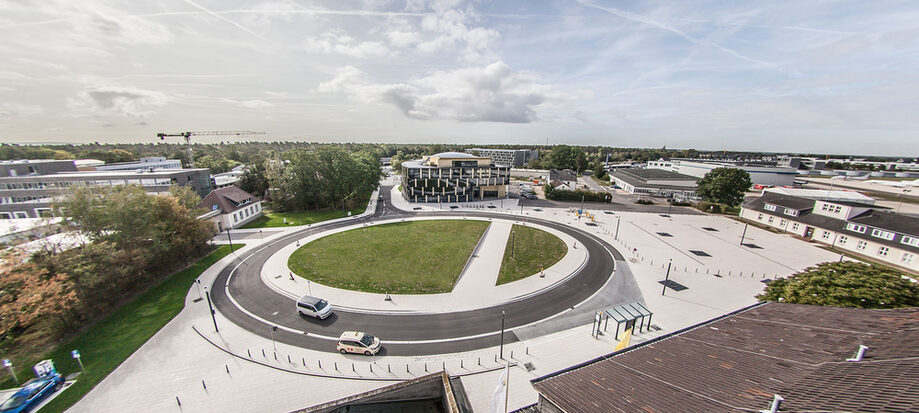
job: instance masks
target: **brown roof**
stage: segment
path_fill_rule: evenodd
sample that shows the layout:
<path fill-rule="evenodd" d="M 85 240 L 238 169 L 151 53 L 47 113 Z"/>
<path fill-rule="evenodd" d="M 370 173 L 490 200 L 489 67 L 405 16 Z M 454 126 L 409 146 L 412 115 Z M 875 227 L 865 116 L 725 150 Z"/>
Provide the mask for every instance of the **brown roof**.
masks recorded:
<path fill-rule="evenodd" d="M 784 396 L 781 411 L 919 411 L 919 330 L 919 309 L 877 310 L 767 303 L 610 356 L 579 367 L 534 380 L 534 386 L 542 396 L 566 412 L 659 412 L 692 411 L 719 412 L 768 409 L 774 394 Z M 862 362 L 847 362 L 862 344 L 870 347 Z"/>
<path fill-rule="evenodd" d="M 234 186 L 229 186 L 222 188 L 216 189 L 210 192 L 199 204 L 199 208 L 203 208 L 211 211 L 220 209 L 223 214 L 231 213 L 258 199 L 244 190 Z"/>

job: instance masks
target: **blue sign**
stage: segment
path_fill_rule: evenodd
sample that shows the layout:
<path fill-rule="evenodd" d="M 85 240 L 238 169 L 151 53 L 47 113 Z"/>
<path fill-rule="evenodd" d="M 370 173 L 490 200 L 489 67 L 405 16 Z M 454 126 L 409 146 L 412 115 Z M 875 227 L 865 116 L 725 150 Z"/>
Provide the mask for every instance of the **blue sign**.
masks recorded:
<path fill-rule="evenodd" d="M 71 353 L 72 357 L 76 359 L 80 358 L 81 357 L 79 351 L 77 350 L 72 350 Z"/>
<path fill-rule="evenodd" d="M 6 367 L 11 367 L 12 365 L 10 359 L 3 359 L 2 362 L 3 366 Z"/>

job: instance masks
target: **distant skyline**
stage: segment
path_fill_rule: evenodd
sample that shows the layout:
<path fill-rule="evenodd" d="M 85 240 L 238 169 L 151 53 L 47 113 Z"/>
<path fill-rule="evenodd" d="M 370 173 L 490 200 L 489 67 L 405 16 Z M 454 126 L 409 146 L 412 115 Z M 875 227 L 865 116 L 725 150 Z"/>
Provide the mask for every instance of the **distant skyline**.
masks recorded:
<path fill-rule="evenodd" d="M 313 2 L 287 0 L 258 2 L 185 0 L 150 2 L 47 1 L 30 3 L 0 2 L 0 143 L 157 142 L 156 133 L 195 130 L 251 130 L 268 132 L 245 139 L 353 142 L 545 145 L 559 144 L 744 151 L 828 153 L 917 157 L 919 153 L 919 6 L 915 1 L 851 1 L 645 2 L 585 0 L 556 1 L 393 1 L 381 0 Z M 200 137 L 196 142 L 236 141 L 235 137 Z"/>

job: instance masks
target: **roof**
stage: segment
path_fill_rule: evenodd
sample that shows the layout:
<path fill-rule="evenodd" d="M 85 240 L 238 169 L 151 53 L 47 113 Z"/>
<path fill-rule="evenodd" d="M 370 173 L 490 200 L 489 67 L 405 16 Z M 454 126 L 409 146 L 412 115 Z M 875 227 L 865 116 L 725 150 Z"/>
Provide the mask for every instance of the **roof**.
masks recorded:
<path fill-rule="evenodd" d="M 549 180 L 551 181 L 555 180 L 568 181 L 577 181 L 577 174 L 573 171 L 569 169 L 561 170 L 561 171 L 552 169 L 549 173 Z"/>
<path fill-rule="evenodd" d="M 632 169 L 620 170 L 616 173 L 626 174 L 642 180 L 655 179 L 680 180 L 688 180 L 697 181 L 699 178 L 662 169 L 650 168 Z"/>
<path fill-rule="evenodd" d="M 895 213 L 887 211 L 880 211 L 872 209 L 855 217 L 849 219 L 849 221 L 883 229 L 915 236 L 919 234 L 919 219 L 913 216 Z"/>
<path fill-rule="evenodd" d="M 766 303 L 622 351 L 578 367 L 534 380 L 533 385 L 546 399 L 567 412 L 654 412 L 687 411 L 723 412 L 768 409 L 775 393 L 783 396 L 782 411 L 862 411 L 885 412 L 919 411 L 919 387 L 915 386 L 915 378 L 919 371 L 919 308 L 874 310 L 775 303 Z M 862 362 L 848 362 L 860 345 L 869 347 Z"/>
<path fill-rule="evenodd" d="M 212 191 L 199 203 L 199 207 L 213 211 L 219 209 L 225 214 L 233 212 L 250 203 L 245 200 L 255 201 L 257 198 L 245 191 L 235 186 L 229 186 L 222 188 L 216 189 Z"/>
<path fill-rule="evenodd" d="M 610 173 L 615 178 L 622 180 L 633 186 L 641 188 L 651 188 L 681 191 L 694 190 L 696 185 L 671 185 L 652 182 L 647 182 L 650 176 L 652 180 L 656 179 L 673 180 L 697 183 L 698 178 L 658 169 L 617 169 Z M 677 179 L 666 178 L 670 174 L 678 175 Z M 639 176 L 644 173 L 646 177 Z"/>
<path fill-rule="evenodd" d="M 340 340 L 344 340 L 348 339 L 353 340 L 360 340 L 365 334 L 364 332 L 348 331 L 344 331 L 341 335 L 339 339 Z"/>
<path fill-rule="evenodd" d="M 823 200 L 838 203 L 849 202 L 858 204 L 858 206 L 873 205 L 875 200 L 858 192 L 853 191 L 831 190 L 806 189 L 798 188 L 783 188 L 776 187 L 764 189 L 764 194 L 767 192 L 804 198 L 815 200 Z"/>
<path fill-rule="evenodd" d="M 428 412 L 459 413 L 469 411 L 464 408 L 469 405 L 459 380 L 452 380 L 445 372 L 440 371 L 354 395 L 296 411 L 295 413 L 388 412 Z"/>
<path fill-rule="evenodd" d="M 815 202 L 814 200 L 800 197 L 783 195 L 779 193 L 771 192 L 764 192 L 761 197 L 755 199 L 749 202 L 744 206 L 751 209 L 760 209 L 767 203 L 800 211 L 813 209 Z"/>
<path fill-rule="evenodd" d="M 459 152 L 444 152 L 442 153 L 438 153 L 430 156 L 430 157 L 445 158 L 479 158 L 472 154 L 465 153 Z"/>

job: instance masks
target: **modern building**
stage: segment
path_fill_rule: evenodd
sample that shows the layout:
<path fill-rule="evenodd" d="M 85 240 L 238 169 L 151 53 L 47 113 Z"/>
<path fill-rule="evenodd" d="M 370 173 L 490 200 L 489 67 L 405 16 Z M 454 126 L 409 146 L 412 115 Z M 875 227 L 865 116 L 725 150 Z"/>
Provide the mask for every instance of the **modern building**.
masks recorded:
<path fill-rule="evenodd" d="M 721 160 L 717 161 L 681 159 L 650 161 L 647 166 L 650 169 L 661 169 L 701 178 L 714 169 L 724 167 L 741 169 L 748 172 L 754 185 L 769 186 L 793 186 L 795 178 L 798 174 L 798 168 L 776 166 L 772 163 L 762 162 L 751 162 Z"/>
<path fill-rule="evenodd" d="M 199 208 L 206 209 L 211 212 L 203 217 L 211 220 L 215 224 L 215 228 L 218 232 L 228 229 L 234 229 L 242 226 L 263 215 L 261 200 L 245 191 L 233 186 L 212 190 L 199 204 Z"/>
<path fill-rule="evenodd" d="M 557 189 L 568 190 L 573 191 L 577 189 L 577 174 L 572 170 L 568 169 L 560 170 L 549 170 L 548 179 L 548 183 Z"/>
<path fill-rule="evenodd" d="M 741 218 L 821 243 L 849 254 L 868 258 L 915 273 L 919 273 L 919 218 L 890 212 L 888 208 L 878 207 L 858 197 L 835 195 L 839 193 L 853 194 L 853 192 L 804 190 L 812 192 L 828 194 L 822 198 L 818 195 L 809 197 L 790 195 L 787 189 L 783 192 L 765 191 L 762 196 L 743 205 L 740 214 Z M 808 195 L 804 192 L 797 195 Z"/>
<path fill-rule="evenodd" d="M 145 157 L 135 162 L 124 162 L 107 164 L 96 166 L 95 169 L 99 171 L 122 171 L 139 170 L 162 169 L 182 169 L 181 159 L 167 159 L 164 157 Z"/>
<path fill-rule="evenodd" d="M 168 191 L 170 186 L 175 185 L 189 186 L 200 196 L 205 196 L 212 188 L 208 169 L 176 169 L 128 171 L 78 171 L 73 161 L 38 160 L 12 161 L 0 162 L 0 219 L 21 218 L 36 218 L 48 215 L 51 211 L 51 204 L 55 198 L 72 186 L 105 186 L 135 184 L 143 186 L 148 192 L 155 193 Z"/>
<path fill-rule="evenodd" d="M 647 195 L 661 197 L 675 197 L 687 199 L 696 198 L 696 189 L 698 178 L 661 169 L 620 169 L 612 172 L 611 177 L 612 182 L 627 192 L 632 194 Z"/>
<path fill-rule="evenodd" d="M 211 175 L 212 182 L 215 188 L 221 188 L 235 185 L 244 174 L 245 172 L 246 165 L 238 165 L 230 171 L 218 174 Z"/>
<path fill-rule="evenodd" d="M 466 153 L 446 152 L 429 156 L 419 160 L 402 162 L 402 194 L 409 202 L 469 202 L 490 198 L 494 199 L 506 197 L 510 178 L 510 167 L 493 163 L 491 159 Z"/>
<path fill-rule="evenodd" d="M 919 366 L 919 308 L 879 310 L 788 304 L 770 302 L 753 306 L 533 380 L 532 384 L 539 394 L 538 403 L 521 411 L 544 413 L 691 412 L 888 412 L 919 411 L 919 389 L 914 382 Z"/>
<path fill-rule="evenodd" d="M 524 167 L 529 161 L 538 159 L 539 152 L 535 150 L 519 149 L 497 149 L 473 148 L 466 150 L 466 153 L 472 154 L 476 156 L 491 158 L 494 163 L 501 165 L 507 165 L 513 167 Z"/>

